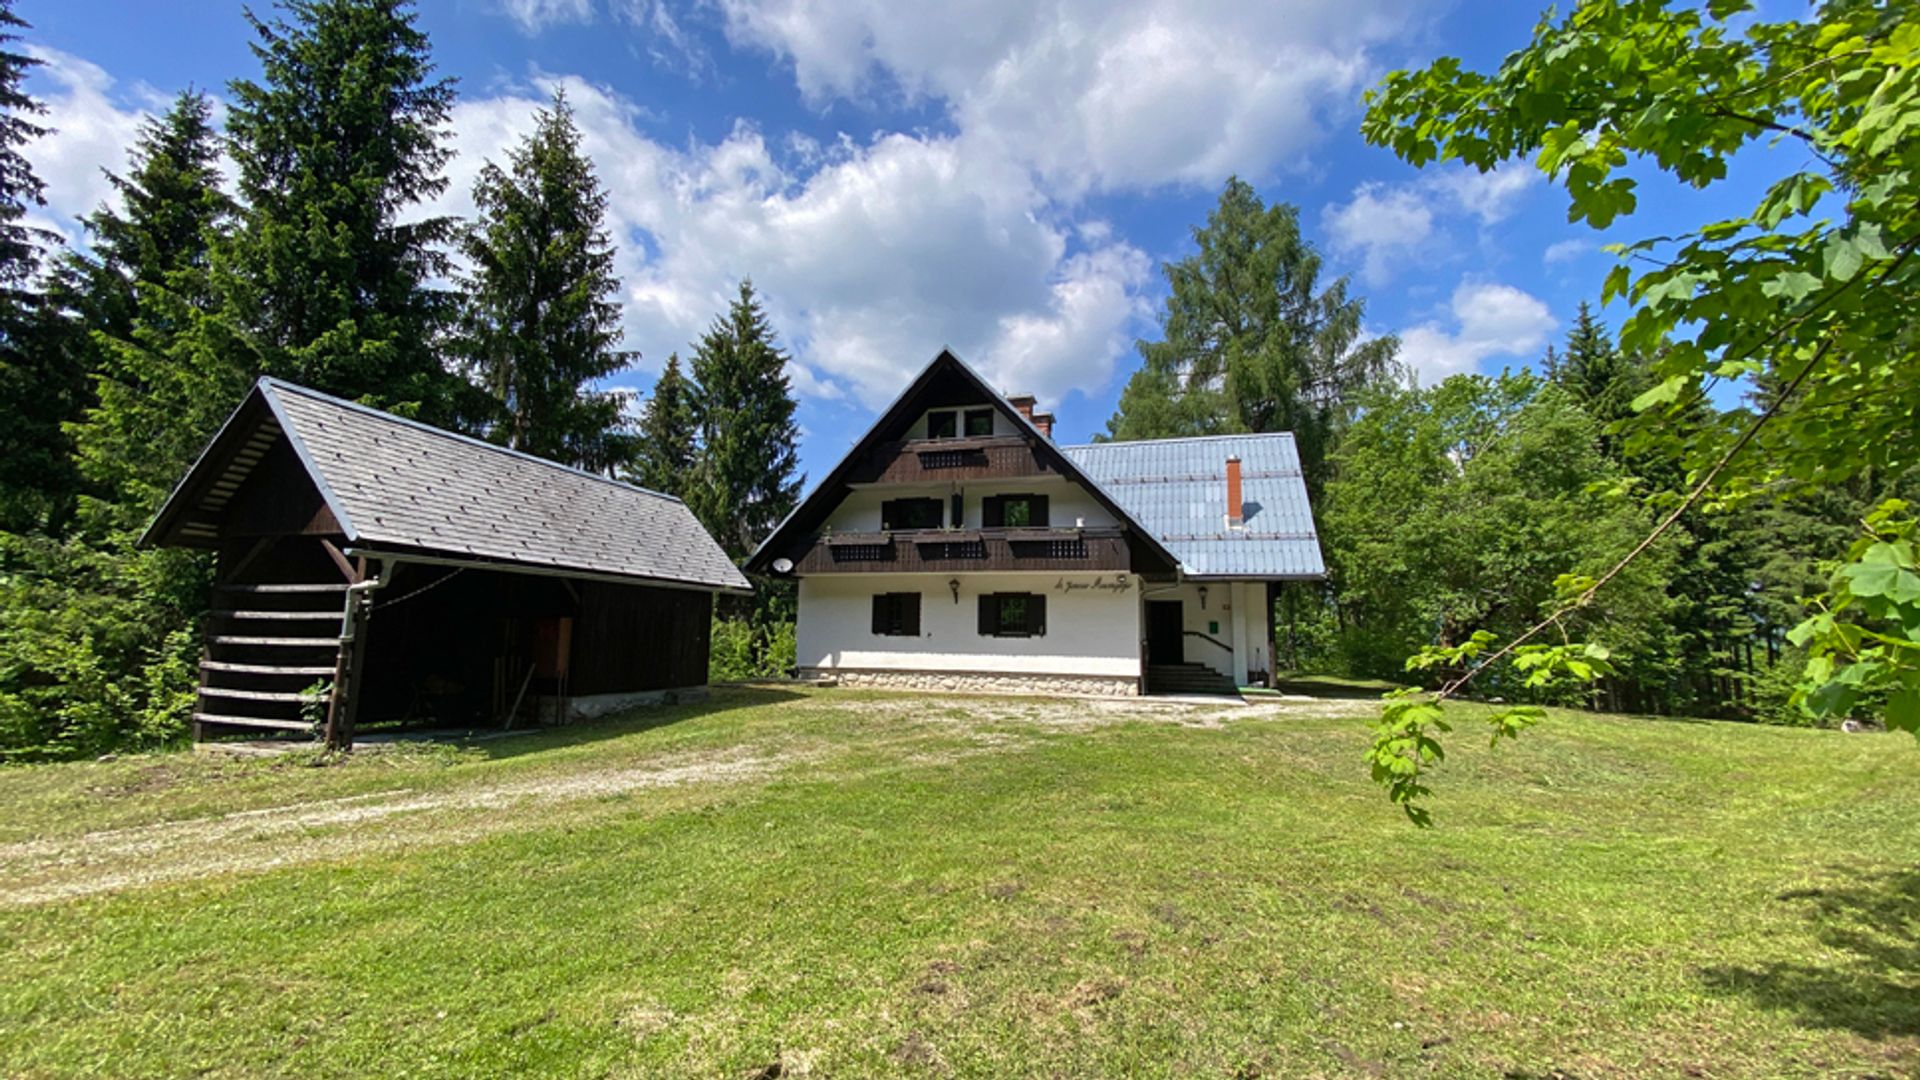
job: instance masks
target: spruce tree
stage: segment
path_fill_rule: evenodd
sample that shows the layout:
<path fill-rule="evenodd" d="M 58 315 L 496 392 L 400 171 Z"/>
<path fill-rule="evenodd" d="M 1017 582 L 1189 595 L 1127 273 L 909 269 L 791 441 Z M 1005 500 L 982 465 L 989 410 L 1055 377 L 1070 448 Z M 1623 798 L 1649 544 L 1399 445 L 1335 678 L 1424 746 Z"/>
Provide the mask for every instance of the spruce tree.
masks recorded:
<path fill-rule="evenodd" d="M 735 300 L 701 340 L 690 364 L 698 390 L 694 402 L 701 438 L 690 505 L 728 554 L 742 560 L 796 506 L 802 481 L 798 474 L 796 405 L 785 369 L 787 357 L 775 344 L 775 334 L 749 280 L 742 282 Z"/>
<path fill-rule="evenodd" d="M 694 408 L 696 390 L 683 375 L 679 358 L 676 353 L 671 355 L 642 414 L 633 460 L 628 476 L 630 480 L 649 489 L 686 498 L 692 489 L 698 429 Z"/>
<path fill-rule="evenodd" d="M 165 115 L 145 122 L 131 151 L 126 175 L 109 175 L 122 207 L 102 206 L 86 219 L 91 254 L 71 254 L 64 262 L 59 285 L 88 325 L 96 351 L 95 404 L 75 431 L 80 467 L 101 498 L 123 509 L 121 526 L 133 528 L 150 515 L 243 393 L 249 379 L 210 317 L 217 304 L 209 274 L 211 247 L 229 231 L 236 208 L 219 184 L 220 139 L 211 122 L 211 100 L 192 90 L 180 94 Z"/>
<path fill-rule="evenodd" d="M 72 509 L 77 482 L 63 425 L 76 417 L 85 400 L 85 369 L 71 332 L 34 285 L 44 249 L 58 243 L 58 237 L 24 222 L 29 209 L 45 205 L 44 187 L 20 149 L 48 130 L 34 119 L 46 110 L 23 89 L 26 76 L 41 62 L 20 50 L 18 31 L 29 26 L 13 12 L 12 0 L 0 0 L 0 418 L 0 530 L 62 529 Z"/>
<path fill-rule="evenodd" d="M 1356 390 L 1398 374 L 1393 337 L 1367 338 L 1362 331 L 1363 301 L 1349 297 L 1344 277 L 1320 287 L 1321 258 L 1301 232 L 1296 208 L 1283 203 L 1267 206 L 1246 182 L 1231 178 L 1204 226 L 1192 232 L 1199 251 L 1163 267 L 1171 290 L 1161 316 L 1162 340 L 1138 343 L 1144 366 L 1128 381 L 1107 436 L 1119 440 L 1242 432 L 1293 431 L 1311 490 L 1318 491 L 1328 447 L 1347 416 Z"/>
<path fill-rule="evenodd" d="M 215 260 L 227 319 L 254 351 L 246 366 L 343 396 L 415 411 L 425 420 L 446 424 L 461 412 L 463 382 L 440 363 L 435 348 L 453 313 L 451 295 L 428 288 L 428 281 L 449 271 L 446 250 L 456 225 L 448 217 L 402 220 L 410 209 L 444 190 L 443 168 L 452 153 L 443 144 L 454 92 L 451 79 L 435 79 L 428 43 L 407 0 L 284 0 L 290 21 L 247 17 L 259 40 L 251 46 L 262 67 L 261 81 L 235 80 L 227 127 L 244 213 L 236 235 Z"/>
<path fill-rule="evenodd" d="M 634 354 L 616 349 L 622 337 L 613 245 L 604 224 L 608 198 L 581 146 L 581 135 L 563 93 L 556 93 L 550 107 L 538 113 L 535 130 L 510 154 L 507 169 L 489 162 L 481 171 L 473 194 L 481 219 L 464 237 L 463 249 L 472 266 L 465 280 L 469 301 L 462 352 L 472 374 L 495 403 L 487 433 L 497 442 L 540 456 L 595 470 L 612 468 L 624 454 L 620 399 L 613 393 L 592 389 L 591 382 L 628 368 Z"/>

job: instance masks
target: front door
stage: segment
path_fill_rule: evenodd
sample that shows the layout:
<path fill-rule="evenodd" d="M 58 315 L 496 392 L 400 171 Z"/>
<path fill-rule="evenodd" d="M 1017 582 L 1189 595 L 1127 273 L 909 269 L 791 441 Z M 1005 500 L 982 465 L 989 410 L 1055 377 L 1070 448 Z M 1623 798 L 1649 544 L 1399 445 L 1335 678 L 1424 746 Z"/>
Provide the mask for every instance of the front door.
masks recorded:
<path fill-rule="evenodd" d="M 1183 602 L 1179 600 L 1147 600 L 1147 659 L 1149 664 L 1176 664 L 1184 662 L 1184 615 Z"/>

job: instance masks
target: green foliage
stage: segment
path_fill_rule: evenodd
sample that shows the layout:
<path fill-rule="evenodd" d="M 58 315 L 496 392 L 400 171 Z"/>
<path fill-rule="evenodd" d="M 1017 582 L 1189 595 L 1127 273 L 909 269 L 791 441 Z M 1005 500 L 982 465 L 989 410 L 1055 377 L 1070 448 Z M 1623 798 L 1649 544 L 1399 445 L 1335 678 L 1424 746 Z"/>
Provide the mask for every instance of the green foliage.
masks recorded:
<path fill-rule="evenodd" d="M 698 390 L 683 376 L 679 356 L 672 353 L 642 413 L 633 459 L 627 474 L 629 480 L 649 489 L 685 498 L 693 486 L 698 426 L 693 404 Z"/>
<path fill-rule="evenodd" d="M 1123 440 L 1244 432 L 1291 431 L 1296 437 L 1311 491 L 1318 492 L 1326 455 L 1361 388 L 1396 377 L 1396 339 L 1363 335 L 1364 302 L 1348 295 L 1344 277 L 1320 288 L 1321 258 L 1300 231 L 1297 208 L 1284 203 L 1266 206 L 1249 184 L 1230 179 L 1204 227 L 1193 230 L 1197 253 L 1162 267 L 1171 289 L 1161 316 L 1162 340 L 1137 344 L 1144 364 L 1124 389 L 1106 437 Z"/>
<path fill-rule="evenodd" d="M 549 108 L 538 112 L 534 131 L 510 153 L 507 170 L 489 161 L 482 169 L 473 194 L 481 219 L 465 233 L 463 248 L 473 268 L 464 280 L 468 297 L 460 346 L 469 369 L 496 406 L 484 429 L 496 442 L 542 457 L 596 471 L 606 471 L 630 456 L 618 394 L 592 389 L 590 383 L 628 368 L 634 354 L 616 349 L 622 337 L 613 245 L 604 225 L 608 198 L 581 146 L 581 135 L 563 93 L 557 92 Z"/>
<path fill-rule="evenodd" d="M 1920 739 L 1920 559 L 1915 555 L 1920 529 L 1907 502 L 1889 499 L 1866 517 L 1864 533 L 1833 572 L 1827 592 L 1815 601 L 1817 611 L 1790 633 L 1792 643 L 1809 651 L 1801 687 L 1793 700 L 1818 719 L 1846 718 L 1871 701 L 1890 728 L 1908 731 Z"/>
<path fill-rule="evenodd" d="M 1765 23 L 1741 0 L 1679 6 L 1650 0 L 1585 0 L 1561 17 L 1549 11 L 1527 45 L 1486 75 L 1447 57 L 1423 70 L 1395 72 L 1370 96 L 1364 134 L 1415 165 L 1450 159 L 1484 170 L 1527 157 L 1566 189 L 1570 220 L 1603 229 L 1636 209 L 1641 171 L 1650 167 L 1685 185 L 1706 189 L 1724 178 L 1734 157 L 1772 179 L 1753 208 L 1681 235 L 1620 245 L 1624 260 L 1606 278 L 1602 301 L 1624 299 L 1631 309 L 1619 336 L 1622 351 L 1653 357 L 1625 441 L 1630 453 L 1662 448 L 1691 477 L 1720 482 L 1723 497 L 1909 473 L 1920 461 L 1920 355 L 1911 314 L 1920 300 L 1920 138 L 1920 29 L 1903 5 L 1831 0 L 1805 20 Z M 1845 620 L 1828 612 L 1797 636 L 1815 648 L 1808 677 L 1828 681 L 1805 700 L 1829 711 L 1855 705 L 1866 687 L 1892 680 L 1920 625 L 1887 622 L 1880 640 L 1850 637 Z M 1714 384 L 1745 378 L 1760 387 L 1766 409 L 1747 427 L 1753 450 L 1742 457 L 1721 428 L 1684 422 Z M 1867 619 L 1884 616 L 1874 605 L 1896 603 L 1885 591 L 1859 597 L 1857 587 L 1899 589 L 1898 548 L 1868 545 L 1878 563 L 1836 581 L 1833 603 L 1855 604 Z M 1747 152 L 1761 141 L 1792 144 L 1786 153 Z"/>
<path fill-rule="evenodd" d="M 232 81 L 227 129 L 243 210 L 236 236 L 216 248 L 215 266 L 225 319 L 246 351 L 238 366 L 445 425 L 476 411 L 472 388 L 443 366 L 435 346 L 452 319 L 452 297 L 427 285 L 450 270 L 443 246 L 454 236 L 454 222 L 441 216 L 401 221 L 408 211 L 445 190 L 441 170 L 452 152 L 443 146 L 454 92 L 450 79 L 433 79 L 428 42 L 406 0 L 285 0 L 291 21 L 265 22 L 248 12 L 263 77 Z"/>
<path fill-rule="evenodd" d="M 45 112 L 44 106 L 24 91 L 24 80 L 40 61 L 19 48 L 17 31 L 28 25 L 14 14 L 12 0 L 0 0 L 0 418 L 0 530 L 62 529 L 71 514 L 78 485 L 63 424 L 77 416 L 85 401 L 85 369 L 72 335 L 35 285 L 44 250 L 59 242 L 53 234 L 23 223 L 28 210 L 44 205 L 44 186 L 20 150 L 47 130 L 34 119 Z"/>
<path fill-rule="evenodd" d="M 796 661 L 795 624 L 789 620 L 769 622 L 717 616 L 713 621 L 709 662 L 709 679 L 713 682 L 723 682 L 790 677 L 794 673 Z"/>
<path fill-rule="evenodd" d="M 1598 425 L 1559 387 L 1525 373 L 1495 377 L 1456 376 L 1433 388 L 1373 391 L 1335 455 L 1335 475 L 1322 502 L 1322 523 L 1342 622 L 1353 629 L 1344 638 L 1351 674 L 1395 679 L 1404 669 L 1403 659 L 1430 646 L 1459 647 L 1483 631 L 1510 640 L 1562 602 L 1552 582 L 1563 573 L 1599 574 L 1646 530 L 1646 518 L 1638 504 L 1595 489 L 1622 474 L 1600 451 Z M 1664 611 L 1665 554 L 1659 552 L 1600 600 L 1568 618 L 1565 630 L 1574 635 L 1598 634 L 1627 651 L 1645 644 Z M 1484 692 L 1573 700 L 1504 673 L 1490 673 Z"/>
<path fill-rule="evenodd" d="M 803 478 L 798 474 L 796 404 L 785 369 L 787 358 L 749 281 L 743 281 L 728 312 L 716 320 L 699 344 L 690 364 L 696 390 L 693 404 L 701 436 L 693 489 L 688 493 L 690 506 L 729 555 L 740 561 L 796 506 Z"/>

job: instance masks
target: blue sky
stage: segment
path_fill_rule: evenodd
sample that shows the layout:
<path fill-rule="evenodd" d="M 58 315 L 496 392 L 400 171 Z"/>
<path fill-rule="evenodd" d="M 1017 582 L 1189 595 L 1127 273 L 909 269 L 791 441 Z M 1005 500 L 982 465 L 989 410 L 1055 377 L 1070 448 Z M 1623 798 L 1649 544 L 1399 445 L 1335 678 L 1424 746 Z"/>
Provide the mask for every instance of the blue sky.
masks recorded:
<path fill-rule="evenodd" d="M 1350 274 L 1375 332 L 1401 334 L 1404 358 L 1426 379 L 1535 362 L 1612 264 L 1599 244 L 1697 226 L 1727 200 L 1649 182 L 1641 211 L 1604 236 L 1566 222 L 1564 198 L 1525 164 L 1490 175 L 1406 167 L 1358 137 L 1361 93 L 1386 71 L 1449 54 L 1486 68 L 1526 41 L 1541 5 L 1400 0 L 989 0 L 966 6 L 860 0 L 424 0 L 418 12 L 443 72 L 459 78 L 451 188 L 433 211 L 467 213 L 473 174 L 529 128 L 531 112 L 559 85 L 568 89 L 613 202 L 630 344 L 644 356 L 617 384 L 644 393 L 671 350 L 685 352 L 745 274 L 754 277 L 795 360 L 806 471 L 821 476 L 887 400 L 942 346 L 950 346 L 1009 392 L 1035 392 L 1057 411 L 1062 441 L 1082 441 L 1103 427 L 1164 293 L 1160 263 L 1182 256 L 1229 173 L 1249 178 L 1267 200 L 1293 202 L 1333 273 Z M 27 150 L 49 187 L 49 222 L 79 241 L 73 218 L 111 194 L 98 170 L 120 167 L 137 121 L 187 84 L 224 96 L 228 79 L 257 75 L 239 4 L 19 0 L 29 43 L 47 63 L 30 85 L 50 106 L 56 133 Z M 1757 180 L 1738 176 L 1729 187 L 1744 203 Z"/>

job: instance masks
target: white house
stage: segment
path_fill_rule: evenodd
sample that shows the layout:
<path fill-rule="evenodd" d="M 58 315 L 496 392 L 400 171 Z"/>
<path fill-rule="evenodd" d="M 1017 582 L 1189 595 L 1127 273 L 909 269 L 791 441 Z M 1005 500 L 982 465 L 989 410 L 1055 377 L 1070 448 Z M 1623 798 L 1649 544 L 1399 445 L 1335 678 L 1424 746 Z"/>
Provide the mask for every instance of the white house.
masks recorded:
<path fill-rule="evenodd" d="M 1060 447 L 1051 442 L 1052 416 L 1034 412 L 1032 397 L 1004 398 L 949 352 L 942 352 L 753 556 L 747 569 L 798 578 L 798 664 L 803 675 L 836 677 L 844 685 L 1125 695 L 1170 692 L 1221 692 L 1268 681 L 1273 671 L 1272 595 L 1275 582 L 1322 578 L 1325 571 L 1291 434 L 1243 435 Z"/>

